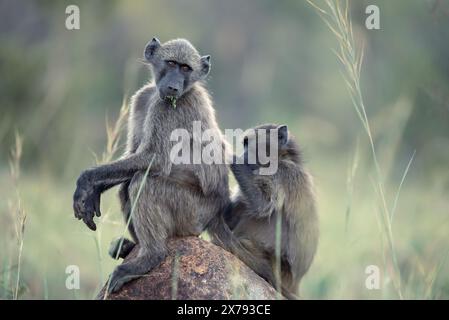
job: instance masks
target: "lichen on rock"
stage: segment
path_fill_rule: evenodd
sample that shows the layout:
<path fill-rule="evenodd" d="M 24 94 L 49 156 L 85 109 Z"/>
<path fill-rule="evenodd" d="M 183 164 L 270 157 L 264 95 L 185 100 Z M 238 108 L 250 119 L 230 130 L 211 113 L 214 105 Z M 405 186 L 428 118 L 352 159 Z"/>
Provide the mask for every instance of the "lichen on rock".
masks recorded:
<path fill-rule="evenodd" d="M 116 293 L 105 295 L 105 285 L 98 295 L 96 299 L 146 299 L 150 300 L 181 299 L 191 300 L 222 299 L 226 300 L 233 299 L 276 299 L 278 295 L 275 289 L 232 254 L 213 244 L 197 237 L 174 238 L 168 241 L 168 256 L 160 265 L 145 275 L 126 284 Z M 124 261 L 136 256 L 138 250 L 137 246 Z"/>

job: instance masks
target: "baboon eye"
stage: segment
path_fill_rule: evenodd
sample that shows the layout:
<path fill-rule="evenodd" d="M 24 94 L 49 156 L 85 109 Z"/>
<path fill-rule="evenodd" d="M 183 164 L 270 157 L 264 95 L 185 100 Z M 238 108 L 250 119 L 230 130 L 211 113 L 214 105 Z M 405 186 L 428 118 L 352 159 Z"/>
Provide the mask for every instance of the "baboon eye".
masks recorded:
<path fill-rule="evenodd" d="M 174 61 L 169 60 L 165 62 L 170 66 L 171 67 L 172 67 L 176 66 L 176 62 Z"/>
<path fill-rule="evenodd" d="M 185 64 L 181 66 L 181 70 L 184 72 L 188 72 L 192 70 L 191 67 Z"/>

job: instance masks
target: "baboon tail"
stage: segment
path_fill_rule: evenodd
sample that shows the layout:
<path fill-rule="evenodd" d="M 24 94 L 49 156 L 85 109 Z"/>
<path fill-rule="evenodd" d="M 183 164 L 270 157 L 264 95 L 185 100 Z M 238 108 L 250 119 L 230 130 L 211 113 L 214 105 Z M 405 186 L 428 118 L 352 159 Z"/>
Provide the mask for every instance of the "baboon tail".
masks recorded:
<path fill-rule="evenodd" d="M 293 293 L 288 289 L 284 286 L 282 286 L 281 289 L 282 295 L 289 300 L 299 300 L 300 298 L 299 296 Z"/>
<path fill-rule="evenodd" d="M 275 284 L 275 280 L 271 266 L 268 260 L 262 254 L 260 250 L 257 250 L 248 239 L 240 239 L 235 236 L 225 221 L 223 215 L 218 215 L 209 223 L 208 230 L 212 238 L 212 242 L 235 255 L 251 269 L 268 282 L 274 287 Z"/>

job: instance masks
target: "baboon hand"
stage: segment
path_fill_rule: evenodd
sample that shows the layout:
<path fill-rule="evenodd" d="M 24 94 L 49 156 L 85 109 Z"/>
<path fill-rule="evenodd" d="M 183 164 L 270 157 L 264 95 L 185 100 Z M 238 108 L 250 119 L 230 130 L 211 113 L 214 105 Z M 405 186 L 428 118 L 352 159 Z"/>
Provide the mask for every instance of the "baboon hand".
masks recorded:
<path fill-rule="evenodd" d="M 233 161 L 230 166 L 230 167 L 233 172 L 239 172 L 248 170 L 252 172 L 259 169 L 260 165 L 256 163 L 252 164 L 248 163 L 247 159 L 246 159 L 242 156 L 235 156 L 233 157 Z"/>
<path fill-rule="evenodd" d="M 77 187 L 73 197 L 73 205 L 74 213 L 76 218 L 84 221 L 84 222 L 90 229 L 94 231 L 96 230 L 96 226 L 93 219 L 94 215 L 99 216 L 101 215 L 100 208 L 100 204 L 101 192 L 99 188 L 94 186 L 93 182 L 89 175 L 88 171 L 84 171 L 80 176 L 77 181 Z"/>

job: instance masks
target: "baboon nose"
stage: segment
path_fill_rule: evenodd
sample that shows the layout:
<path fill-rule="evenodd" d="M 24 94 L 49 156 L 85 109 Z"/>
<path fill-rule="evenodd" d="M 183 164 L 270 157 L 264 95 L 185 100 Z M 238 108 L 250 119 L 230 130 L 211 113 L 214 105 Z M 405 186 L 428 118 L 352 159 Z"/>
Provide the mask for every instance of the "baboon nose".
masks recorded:
<path fill-rule="evenodd" d="M 168 90 L 170 94 L 177 94 L 178 90 L 179 89 L 171 86 L 168 86 Z"/>

